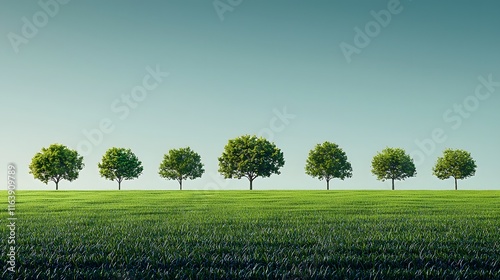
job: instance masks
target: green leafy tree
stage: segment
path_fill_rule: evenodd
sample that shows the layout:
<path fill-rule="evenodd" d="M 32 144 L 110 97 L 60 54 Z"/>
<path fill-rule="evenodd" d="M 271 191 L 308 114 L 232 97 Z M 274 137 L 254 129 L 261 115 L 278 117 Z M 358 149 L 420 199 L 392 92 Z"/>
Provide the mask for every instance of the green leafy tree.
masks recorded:
<path fill-rule="evenodd" d="M 392 190 L 394 190 L 394 180 L 403 180 L 407 178 L 416 176 L 416 168 L 414 164 L 413 160 L 403 149 L 397 148 L 385 148 L 382 152 L 378 153 L 374 157 L 372 161 L 372 172 L 378 179 L 383 181 L 388 180 L 392 180 Z"/>
<path fill-rule="evenodd" d="M 200 155 L 193 151 L 188 147 L 187 148 L 173 149 L 163 156 L 164 158 L 160 165 L 159 170 L 159 175 L 164 178 L 172 180 L 176 180 L 179 182 L 180 190 L 182 190 L 182 184 L 183 180 L 190 179 L 192 180 L 201 177 L 204 172 L 203 166 Z"/>
<path fill-rule="evenodd" d="M 342 180 L 352 177 L 352 168 L 345 153 L 337 144 L 329 142 L 325 142 L 322 144 L 317 144 L 314 149 L 310 151 L 306 163 L 305 170 L 306 174 L 319 179 L 320 180 L 325 180 L 327 185 L 327 190 L 329 190 L 329 181 L 334 178 L 338 178 Z"/>
<path fill-rule="evenodd" d="M 443 156 L 438 158 L 436 164 L 433 169 L 433 174 L 438 178 L 442 180 L 452 177 L 454 178 L 455 186 L 455 190 L 457 190 L 457 179 L 464 179 L 475 175 L 476 168 L 476 164 L 470 153 L 463 150 L 459 150 L 447 149 L 443 152 Z"/>
<path fill-rule="evenodd" d="M 30 174 L 33 174 L 34 178 L 39 180 L 46 184 L 50 181 L 55 182 L 56 190 L 58 190 L 58 185 L 61 180 L 65 180 L 72 181 L 77 179 L 81 170 L 84 168 L 83 157 L 79 155 L 77 151 L 68 149 L 66 146 L 59 144 L 51 144 L 48 148 L 44 148 L 32 158 L 31 164 L 29 166 Z"/>
<path fill-rule="evenodd" d="M 253 180 L 258 177 L 268 177 L 273 174 L 280 174 L 279 170 L 285 163 L 282 151 L 274 144 L 262 137 L 258 138 L 255 136 L 244 135 L 244 136 L 229 140 L 221 157 L 219 157 L 219 172 L 226 178 L 235 178 L 240 179 L 244 177 L 248 178 L 250 185 L 250 190 L 252 190 Z"/>
<path fill-rule="evenodd" d="M 113 147 L 107 150 L 100 163 L 98 163 L 99 171 L 101 176 L 109 180 L 117 181 L 119 191 L 121 188 L 121 182 L 124 180 L 129 180 L 137 178 L 142 174 L 143 169 L 141 161 L 139 161 L 135 154 L 129 149 Z"/>

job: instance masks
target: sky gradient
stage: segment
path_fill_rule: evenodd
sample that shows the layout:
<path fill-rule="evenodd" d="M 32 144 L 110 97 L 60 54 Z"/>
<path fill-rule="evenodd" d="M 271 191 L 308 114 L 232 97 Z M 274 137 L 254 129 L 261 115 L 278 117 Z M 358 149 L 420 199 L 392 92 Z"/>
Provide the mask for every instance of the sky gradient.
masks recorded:
<path fill-rule="evenodd" d="M 116 190 L 118 185 L 99 176 L 97 165 L 105 151 L 112 147 L 130 148 L 143 163 L 144 173 L 139 179 L 122 182 L 122 189 L 178 190 L 178 182 L 160 179 L 157 167 L 169 149 L 189 146 L 201 155 L 206 171 L 202 178 L 184 182 L 183 189 L 247 190 L 248 180 L 223 180 L 218 173 L 218 159 L 228 140 L 246 134 L 263 135 L 282 149 L 286 162 L 281 174 L 254 180 L 254 190 L 285 189 L 325 189 L 327 183 L 307 176 L 304 167 L 309 150 L 319 143 L 330 140 L 344 149 L 353 168 L 353 177 L 343 181 L 331 180 L 330 189 L 390 189 L 390 181 L 378 182 L 370 172 L 372 156 L 386 147 L 400 147 L 413 155 L 417 166 L 417 177 L 396 182 L 396 189 L 453 189 L 453 179 L 442 181 L 432 175 L 432 167 L 445 148 L 456 148 L 468 150 L 477 162 L 476 176 L 459 182 L 459 189 L 500 189 L 497 176 L 500 155 L 498 122 L 500 118 L 500 2 L 496 1 L 286 1 L 243 1 L 233 7 L 228 1 L 67 1 L 3 1 L 0 5 L 0 91 L 3 106 L 0 112 L 3 131 L 0 141 L 1 176 L 7 177 L 7 164 L 12 161 L 18 165 L 18 189 L 53 190 L 54 184 L 45 185 L 27 173 L 33 155 L 54 142 L 85 152 L 85 167 L 76 181 L 59 183 L 60 190 Z M 342 47 L 347 45 L 357 50 L 347 57 Z"/>

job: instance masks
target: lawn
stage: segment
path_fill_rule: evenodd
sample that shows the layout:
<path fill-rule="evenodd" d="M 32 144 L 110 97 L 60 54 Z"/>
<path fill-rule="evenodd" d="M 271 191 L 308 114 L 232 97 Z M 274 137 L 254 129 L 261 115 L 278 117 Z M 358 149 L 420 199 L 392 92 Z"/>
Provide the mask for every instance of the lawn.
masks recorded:
<path fill-rule="evenodd" d="M 500 191 L 250 191 L 47 191 L 43 192 L 19 191 L 16 198 L 16 262 L 17 278 L 89 279 L 153 279 L 157 278 L 188 279 L 198 278 L 249 279 L 309 279 L 388 279 L 439 278 L 500 279 Z M 9 234 L 4 210 L 0 230 L 3 252 L 7 251 L 7 238 Z M 13 274 L 8 271 L 4 252 L 1 279 L 7 279 Z"/>

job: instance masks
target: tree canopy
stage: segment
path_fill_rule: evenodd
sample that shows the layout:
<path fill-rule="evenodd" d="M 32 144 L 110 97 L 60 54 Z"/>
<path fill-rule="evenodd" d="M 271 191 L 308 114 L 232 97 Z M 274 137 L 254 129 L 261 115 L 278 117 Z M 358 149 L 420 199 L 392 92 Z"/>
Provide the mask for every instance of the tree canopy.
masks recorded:
<path fill-rule="evenodd" d="M 372 172 L 378 179 L 383 181 L 388 180 L 392 180 L 392 190 L 394 190 L 394 180 L 403 180 L 407 178 L 416 176 L 416 168 L 414 164 L 413 160 L 403 149 L 399 148 L 386 148 L 381 152 L 377 153 L 374 157 L 372 161 Z"/>
<path fill-rule="evenodd" d="M 454 178 L 455 186 L 455 190 L 457 190 L 457 179 L 464 179 L 475 175 L 476 168 L 476 164 L 470 153 L 466 151 L 457 149 L 455 150 L 451 149 L 447 149 L 443 152 L 443 156 L 438 158 L 436 164 L 433 168 L 433 174 L 438 178 L 442 180 L 452 177 Z"/>
<path fill-rule="evenodd" d="M 30 174 L 33 174 L 34 178 L 39 180 L 46 184 L 50 181 L 55 182 L 56 190 L 58 190 L 58 185 L 61 180 L 65 180 L 72 181 L 77 179 L 81 170 L 84 168 L 83 157 L 79 155 L 77 151 L 71 150 L 65 146 L 60 144 L 51 144 L 48 148 L 44 148 L 32 158 L 31 164 L 29 166 Z"/>
<path fill-rule="evenodd" d="M 99 171 L 101 176 L 109 180 L 117 181 L 119 191 L 121 188 L 121 182 L 124 180 L 131 180 L 139 177 L 142 173 L 143 169 L 142 164 L 134 153 L 130 149 L 120 148 L 113 147 L 107 150 L 100 163 L 98 163 Z"/>
<path fill-rule="evenodd" d="M 327 186 L 327 190 L 329 190 L 329 181 L 334 178 L 338 178 L 342 180 L 352 177 L 352 168 L 345 153 L 337 144 L 329 142 L 325 142 L 317 145 L 310 151 L 306 163 L 305 170 L 306 174 L 321 180 L 325 179 Z"/>
<path fill-rule="evenodd" d="M 240 179 L 244 177 L 248 178 L 250 185 L 250 191 L 252 188 L 254 179 L 258 177 L 268 177 L 274 174 L 280 174 L 279 170 L 285 163 L 284 157 L 282 152 L 276 145 L 261 137 L 257 138 L 256 136 L 245 135 L 243 136 L 229 140 L 224 149 L 223 153 L 219 159 L 219 172 L 226 178 L 235 178 Z"/>
<path fill-rule="evenodd" d="M 204 172 L 203 166 L 200 155 L 193 151 L 188 147 L 187 148 L 173 149 L 163 156 L 164 158 L 160 165 L 159 170 L 159 175 L 164 178 L 172 180 L 176 180 L 179 182 L 180 190 L 182 190 L 182 184 L 183 180 L 190 179 L 192 180 L 201 177 Z"/>

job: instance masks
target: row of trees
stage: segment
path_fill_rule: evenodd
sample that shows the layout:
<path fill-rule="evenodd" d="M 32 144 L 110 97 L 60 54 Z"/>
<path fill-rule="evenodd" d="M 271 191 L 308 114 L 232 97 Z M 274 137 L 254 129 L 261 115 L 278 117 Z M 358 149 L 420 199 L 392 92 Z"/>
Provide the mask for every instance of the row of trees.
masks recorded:
<path fill-rule="evenodd" d="M 251 191 L 253 187 L 253 181 L 258 177 L 269 177 L 273 174 L 280 174 L 280 168 L 284 166 L 285 162 L 282 151 L 266 139 L 248 135 L 229 140 L 222 154 L 218 159 L 219 163 L 219 172 L 227 179 L 234 178 L 239 179 L 246 177 L 249 181 Z M 50 181 L 54 182 L 58 191 L 58 185 L 61 180 L 73 181 L 78 178 L 79 173 L 84 167 L 83 158 L 75 150 L 71 150 L 60 144 L 52 144 L 48 148 L 44 148 L 34 156 L 29 168 L 34 177 L 46 184 Z M 305 173 L 315 178 L 326 181 L 327 190 L 329 190 L 330 181 L 335 178 L 343 180 L 352 177 L 352 167 L 345 152 L 335 143 L 325 142 L 315 146 L 309 153 L 305 168 Z M 188 148 L 172 149 L 166 154 L 160 164 L 158 173 L 163 178 L 171 180 L 177 180 L 182 191 L 183 180 L 200 178 L 205 171 L 200 155 Z M 122 181 L 138 178 L 143 172 L 142 163 L 130 149 L 114 147 L 106 151 L 98 165 L 100 175 L 106 179 L 116 181 L 120 191 Z M 376 154 L 372 161 L 372 172 L 380 181 L 391 180 L 394 191 L 394 181 L 416 176 L 416 168 L 412 158 L 401 148 L 387 148 Z M 447 149 L 437 161 L 433 169 L 433 174 L 440 179 L 454 178 L 456 191 L 458 179 L 464 179 L 475 174 L 476 164 L 468 151 Z"/>

